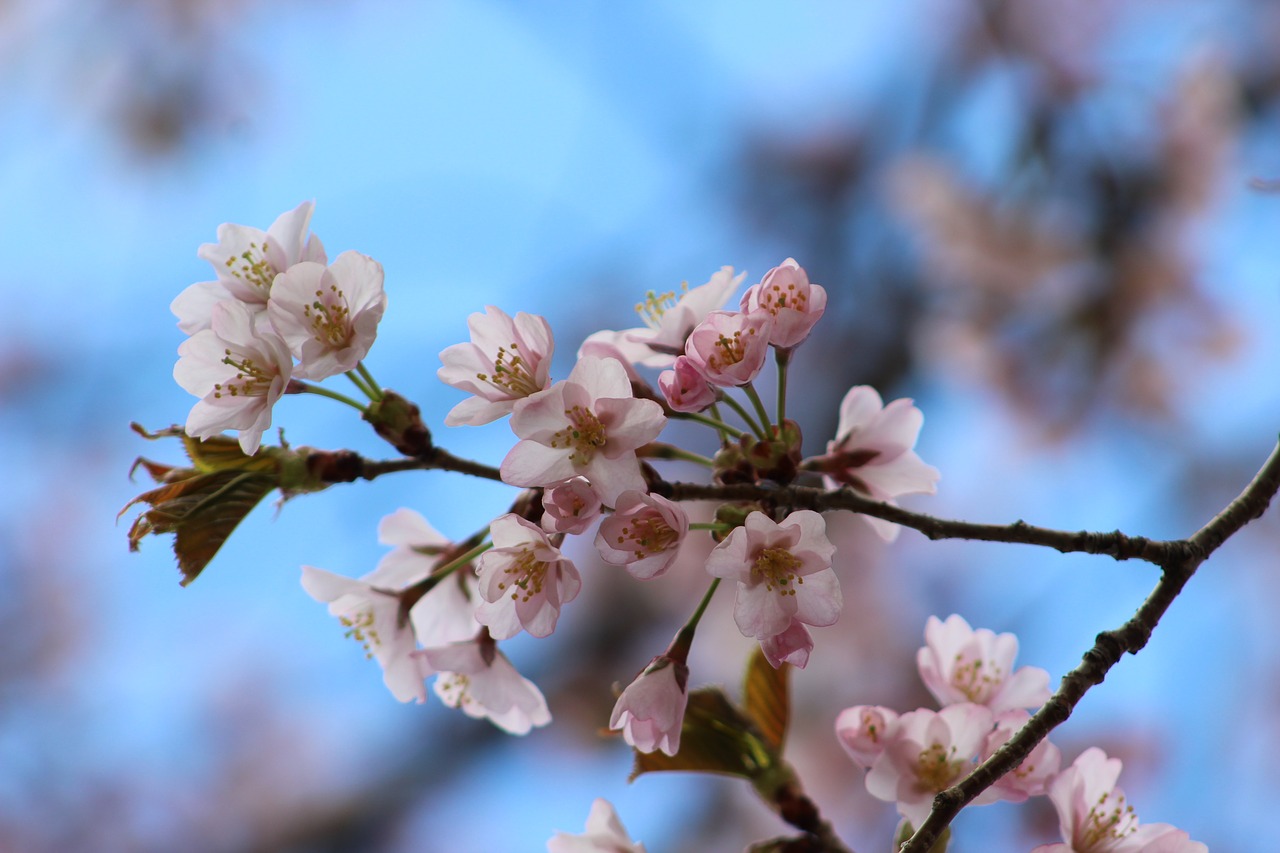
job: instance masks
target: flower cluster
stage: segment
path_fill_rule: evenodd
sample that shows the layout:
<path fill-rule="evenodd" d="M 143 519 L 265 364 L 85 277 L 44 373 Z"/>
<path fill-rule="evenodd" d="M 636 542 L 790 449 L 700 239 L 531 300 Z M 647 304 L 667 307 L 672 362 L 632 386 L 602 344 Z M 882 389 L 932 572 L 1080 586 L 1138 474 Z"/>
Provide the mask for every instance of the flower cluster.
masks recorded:
<path fill-rule="evenodd" d="M 904 821 L 917 828 L 929 815 L 935 795 L 957 784 L 1000 748 L 1031 718 L 1027 710 L 1043 704 L 1050 696 L 1047 671 L 1034 667 L 1012 668 L 1018 645 L 1015 635 L 971 628 L 963 618 L 954 614 L 944 621 L 930 616 L 925 631 L 926 644 L 917 653 L 918 670 L 927 688 L 943 707 L 937 711 L 924 708 L 901 714 L 883 706 L 853 706 L 839 713 L 835 726 L 836 736 L 854 762 L 867 770 L 866 790 L 878 799 L 895 804 Z M 1165 824 L 1141 825 L 1116 784 L 1121 761 L 1107 758 L 1098 748 L 1087 749 L 1071 766 L 1060 772 L 1061 754 L 1046 738 L 1017 766 L 974 800 L 979 806 L 1001 800 L 1020 802 L 1034 796 L 1048 796 L 1059 813 L 1063 842 L 1037 847 L 1033 853 L 1208 853 L 1205 845 L 1190 840 L 1186 833 Z"/>
<path fill-rule="evenodd" d="M 181 344 L 173 377 L 185 390 L 199 398 L 187 418 L 186 433 L 194 438 L 208 438 L 230 429 L 238 430 L 243 451 L 253 455 L 271 422 L 272 408 L 294 379 L 318 380 L 355 369 L 372 345 L 386 305 L 381 264 L 352 250 L 342 253 L 329 266 L 323 244 L 309 232 L 313 203 L 307 202 L 282 215 L 266 230 L 226 223 L 218 229 L 218 243 L 203 245 L 197 254 L 213 266 L 216 280 L 190 285 L 170 305 L 188 339 Z"/>
<path fill-rule="evenodd" d="M 550 722 L 550 709 L 537 687 L 519 674 L 497 645 L 521 633 L 548 638 L 589 579 L 561 549 L 566 536 L 590 536 L 601 561 L 648 583 L 671 572 L 689 535 L 702 530 L 716 543 L 705 562 L 707 590 L 673 639 L 618 695 L 608 725 L 638 752 L 679 756 L 690 697 L 688 660 L 696 629 L 721 582 L 733 583 L 733 621 L 773 668 L 806 666 L 816 643 L 810 629 L 834 625 L 843 606 L 836 554 L 821 513 L 764 497 L 721 505 L 708 520 L 694 521 L 653 466 L 660 458 L 704 464 L 717 482 L 848 487 L 880 501 L 934 490 L 939 474 L 913 451 L 924 418 L 909 399 L 884 403 L 868 386 L 852 388 L 840 408 L 838 432 L 822 455 L 803 459 L 800 427 L 786 416 L 786 368 L 825 311 L 828 294 L 790 257 L 732 300 L 745 275 L 723 266 L 702 285 L 646 295 L 636 307 L 644 326 L 589 335 L 564 379 L 553 377 L 554 335 L 545 318 L 490 306 L 468 317 L 469 340 L 442 349 L 437 377 L 467 395 L 443 417 L 447 426 L 484 425 L 507 417 L 514 443 L 492 475 L 522 491 L 507 511 L 461 541 L 447 539 L 414 510 L 401 509 L 383 519 L 378 538 L 392 549 L 371 572 L 357 579 L 304 565 L 301 583 L 380 664 L 387 687 L 399 701 L 426 701 L 429 678 L 440 701 L 519 735 Z M 365 255 L 346 251 L 331 261 L 309 229 L 313 205 L 304 202 L 265 230 L 228 224 L 198 254 L 214 268 L 215 280 L 189 286 L 171 304 L 184 334 L 174 378 L 197 398 L 185 430 L 197 439 L 236 429 L 245 454 L 257 451 L 277 400 L 285 393 L 316 393 L 354 405 L 394 447 L 417 462 L 436 463 L 431 440 L 413 403 L 381 390 L 363 364 L 386 306 L 381 265 Z M 867 784 L 916 816 L 922 803 L 1015 728 L 1017 707 L 1037 690 L 1017 678 L 1004 687 L 991 683 L 1010 662 L 1001 643 L 988 649 L 981 641 L 963 658 L 933 660 L 931 689 L 963 693 L 966 701 L 935 713 L 865 709 L 845 744 L 871 768 Z M 557 850 L 636 850 L 607 802 L 596 801 L 584 836 L 557 835 L 548 848 Z M 708 426 L 717 443 L 710 457 L 659 442 L 672 418 Z M 311 383 L 343 373 L 372 401 L 368 407 Z M 771 413 L 753 386 L 772 355 L 777 368 L 777 405 Z M 1043 792 L 1043 775 L 1029 771 L 1007 797 Z M 895 526 L 867 517 L 887 540 Z"/>

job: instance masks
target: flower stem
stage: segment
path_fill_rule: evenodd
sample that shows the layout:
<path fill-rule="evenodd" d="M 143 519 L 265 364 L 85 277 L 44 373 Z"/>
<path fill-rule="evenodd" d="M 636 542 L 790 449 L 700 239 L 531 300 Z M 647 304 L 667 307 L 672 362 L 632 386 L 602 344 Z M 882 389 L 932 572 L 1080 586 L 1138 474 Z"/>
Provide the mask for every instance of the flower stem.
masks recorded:
<path fill-rule="evenodd" d="M 450 561 L 432 572 L 430 579 L 435 582 L 443 579 L 453 572 L 469 563 L 481 554 L 493 547 L 493 542 L 485 542 L 470 549 L 458 557 Z"/>
<path fill-rule="evenodd" d="M 686 631 L 692 634 L 706 610 L 712 598 L 722 579 L 716 577 L 712 582 L 697 608 L 681 632 Z"/>
<path fill-rule="evenodd" d="M 788 369 L 791 350 L 786 348 L 775 348 L 775 359 L 777 367 L 777 421 L 780 426 L 786 421 L 786 401 Z"/>
<path fill-rule="evenodd" d="M 731 426 L 716 418 L 709 417 L 696 413 L 685 413 L 673 412 L 671 417 L 676 418 L 689 420 L 705 424 L 714 428 L 723 434 L 731 435 L 735 438 L 742 435 L 742 431 Z"/>
<path fill-rule="evenodd" d="M 714 461 L 707 457 L 669 444 L 658 442 L 652 442 L 637 450 L 637 456 L 645 458 L 666 459 L 678 459 L 692 462 L 709 467 L 714 467 Z"/>
<path fill-rule="evenodd" d="M 769 432 L 770 422 L 768 414 L 760 397 L 754 388 L 753 383 L 748 383 L 742 387 L 752 403 L 759 417 L 764 430 L 760 432 L 761 438 L 767 441 L 770 437 Z"/>
<path fill-rule="evenodd" d="M 377 401 L 382 399 L 383 393 L 381 388 L 370 372 L 363 363 L 363 360 L 357 363 L 356 369 L 366 382 L 373 395 L 371 399 Z"/>
<path fill-rule="evenodd" d="M 300 392 L 314 394 L 336 400 L 352 407 L 363 413 L 367 411 L 364 405 L 355 400 L 337 392 L 319 386 L 306 383 L 298 383 L 302 386 Z"/>
<path fill-rule="evenodd" d="M 725 395 L 724 400 L 744 421 L 757 436 L 763 440 L 767 440 L 767 436 L 763 429 L 743 406 L 730 396 Z M 741 435 L 741 431 L 737 434 Z"/>
<path fill-rule="evenodd" d="M 723 532 L 727 532 L 732 529 L 731 526 L 722 522 L 692 522 L 688 525 L 690 530 L 703 530 Z"/>
<path fill-rule="evenodd" d="M 372 401 L 376 401 L 379 397 L 374 395 L 375 393 L 353 369 L 352 371 L 346 371 L 344 375 L 367 397 Z"/>

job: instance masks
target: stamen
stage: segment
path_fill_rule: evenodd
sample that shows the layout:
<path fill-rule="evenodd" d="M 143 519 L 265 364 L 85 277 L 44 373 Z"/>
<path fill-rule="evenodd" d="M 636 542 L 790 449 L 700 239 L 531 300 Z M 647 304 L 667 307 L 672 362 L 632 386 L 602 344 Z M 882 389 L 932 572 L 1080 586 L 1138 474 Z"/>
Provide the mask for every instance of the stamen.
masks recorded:
<path fill-rule="evenodd" d="M 618 547 L 628 550 L 634 550 L 638 559 L 642 559 L 653 554 L 667 551 L 678 543 L 679 535 L 657 511 L 634 517 L 623 527 L 617 541 Z"/>
<path fill-rule="evenodd" d="M 227 258 L 225 265 L 232 276 L 260 289 L 265 294 L 269 292 L 278 270 L 267 260 L 265 242 L 261 245 L 251 242 L 248 249 L 241 253 L 238 257 L 234 256 Z"/>
<path fill-rule="evenodd" d="M 343 635 L 358 642 L 366 649 L 366 658 L 372 658 L 375 650 L 380 644 L 380 638 L 374 626 L 374 617 L 372 608 L 368 608 L 339 617 L 340 623 L 347 628 Z"/>
<path fill-rule="evenodd" d="M 233 397 L 241 397 L 263 396 L 268 393 L 275 377 L 274 373 L 269 372 L 259 365 L 248 356 L 241 354 L 238 359 L 232 356 L 232 352 L 228 347 L 221 362 L 237 370 L 235 377 L 224 382 L 215 384 L 213 392 L 215 398 L 221 398 L 224 393 Z"/>
<path fill-rule="evenodd" d="M 636 312 L 647 326 L 653 329 L 660 328 L 662 318 L 666 311 L 676 306 L 688 291 L 688 284 L 686 280 L 681 284 L 678 295 L 675 290 L 659 294 L 651 290 L 646 293 L 645 300 L 635 305 Z"/>
<path fill-rule="evenodd" d="M 964 761 L 955 759 L 956 750 L 954 746 L 948 748 L 939 743 L 934 743 L 919 754 L 916 761 L 916 774 L 922 788 L 936 793 L 945 790 L 959 774 Z"/>
<path fill-rule="evenodd" d="M 752 576 L 765 583 L 767 591 L 778 590 L 781 595 L 796 595 L 796 588 L 791 584 L 800 585 L 805 581 L 796 572 L 802 565 L 802 561 L 784 548 L 764 548 L 759 551 L 752 565 Z"/>
<path fill-rule="evenodd" d="M 990 697 L 991 692 L 1004 681 L 1004 674 L 994 662 L 981 659 L 967 660 L 961 652 L 955 656 L 955 663 L 951 678 L 951 684 L 963 693 L 969 701 L 980 704 Z"/>
<path fill-rule="evenodd" d="M 538 560 L 531 548 L 525 546 L 518 557 L 509 563 L 503 571 L 505 579 L 498 582 L 499 591 L 511 587 L 511 600 L 516 601 L 527 601 L 542 593 L 549 563 Z"/>
<path fill-rule="evenodd" d="M 1126 803 L 1124 794 L 1117 789 L 1101 796 L 1097 804 L 1092 807 L 1078 833 L 1075 843 L 1081 849 L 1092 849 L 1101 842 L 1121 839 L 1137 831 L 1139 824 L 1136 814 L 1132 806 Z"/>
<path fill-rule="evenodd" d="M 527 363 L 520 353 L 518 342 L 512 342 L 508 348 L 499 347 L 495 359 L 492 374 L 477 373 L 477 379 L 487 383 L 513 398 L 530 396 L 541 389 Z"/>
<path fill-rule="evenodd" d="M 310 322 L 314 339 L 322 345 L 337 348 L 347 343 L 350 337 L 349 307 L 346 302 L 344 293 L 335 285 L 331 285 L 327 295 L 321 289 L 315 292 L 316 300 L 309 305 L 303 305 L 304 315 Z"/>
<path fill-rule="evenodd" d="M 712 352 L 708 358 L 708 365 L 715 371 L 722 372 L 739 363 L 746 357 L 746 345 L 742 339 L 742 330 L 732 332 L 731 338 L 721 334 L 715 344 Z M 757 329 L 751 328 L 746 331 L 749 336 L 755 336 Z"/>
<path fill-rule="evenodd" d="M 548 445 L 553 448 L 572 448 L 569 459 L 577 466 L 585 466 L 593 459 L 597 450 L 606 445 L 608 438 L 603 424 L 591 410 L 579 405 L 575 405 L 563 412 L 570 422 L 569 426 L 553 434 Z"/>

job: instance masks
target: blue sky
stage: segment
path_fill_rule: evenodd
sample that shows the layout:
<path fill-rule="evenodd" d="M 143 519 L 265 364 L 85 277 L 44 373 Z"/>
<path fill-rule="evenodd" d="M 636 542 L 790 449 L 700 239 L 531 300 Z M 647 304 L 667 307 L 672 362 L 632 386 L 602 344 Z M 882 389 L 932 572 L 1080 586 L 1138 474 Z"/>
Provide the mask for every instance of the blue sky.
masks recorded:
<path fill-rule="evenodd" d="M 210 706 L 255 689 L 263 702 L 309 718 L 304 736 L 323 744 L 312 781 L 323 789 L 391 751 L 406 730 L 449 713 L 437 706 L 398 707 L 323 610 L 300 591 L 297 567 L 305 562 L 357 576 L 377 562 L 376 521 L 400 505 L 415 505 L 444 533 L 464 537 L 505 507 L 508 489 L 425 474 L 341 489 L 254 513 L 196 584 L 180 590 L 165 541 L 152 540 L 131 557 L 114 513 L 141 488 L 123 477 L 134 455 L 176 461 L 177 449 L 134 439 L 128 421 L 155 427 L 183 420 L 192 400 L 170 379 L 179 334 L 167 304 L 187 284 L 209 277 L 195 250 L 226 221 L 262 226 L 306 198 L 317 201 L 313 227 L 331 253 L 356 248 L 385 264 L 390 307 L 369 365 L 379 380 L 419 401 L 435 428 L 459 396 L 435 380 L 438 350 L 465 337 L 465 315 L 488 304 L 545 314 L 564 334 L 557 351 L 557 375 L 568 373 L 579 332 L 632 325 L 630 306 L 645 288 L 698 283 L 726 262 L 758 276 L 789 252 L 779 239 L 750 238 L 725 223 L 735 201 L 715 168 L 736 150 L 734 134 L 765 128 L 784 140 L 817 136 L 902 90 L 904 123 L 913 107 L 904 54 L 938 49 L 957 3 L 745 4 L 526 4 L 490 2 L 263 4 L 236 22 L 235 73 L 219 83 L 229 109 L 175 155 L 139 156 L 108 132 L 109 86 L 98 103 L 65 87 L 114 68 L 109 45 L 78 56 L 74 36 L 31 24 L 52 46 L 9 61 L 0 106 L 8 131 L 0 141 L 0 287 L 11 329 L 0 358 L 23 357 L 40 378 L 0 410 L 0 444 L 13 448 L 0 513 L 9 552 L 65 564 L 69 633 L 91 639 L 50 691 L 75 729 L 73 765 L 110 769 L 134 762 L 172 780 L 199 771 Z M 1082 708 L 1068 739 L 1083 745 L 1112 718 L 1145 721 L 1178 746 L 1141 783 L 1140 814 L 1152 820 L 1194 820 L 1195 835 L 1241 844 L 1243 817 L 1276 793 L 1250 755 L 1211 737 L 1250 695 L 1240 674 L 1270 673 L 1275 661 L 1261 574 L 1274 538 L 1249 534 L 1195 581 L 1195 600 L 1179 601 L 1144 654 L 1125 662 Z M 1044 444 L 1025 434 L 991 391 L 940 372 L 912 390 L 928 413 L 920 454 L 944 471 L 943 492 L 926 508 L 941 515 L 1181 536 L 1196 521 L 1164 512 L 1166 490 L 1177 487 L 1169 437 L 1104 423 L 1066 444 Z M 420 838 L 448 832 L 452 850 L 537 850 L 554 829 L 579 829 L 594 796 L 614 798 L 628 825 L 656 853 L 678 838 L 681 810 L 696 808 L 699 779 L 647 779 L 625 786 L 626 754 L 604 757 L 554 726 L 472 768 L 446 802 L 422 808 L 401 849 L 423 849 Z M 979 545 L 937 550 L 904 535 L 899 558 L 920 570 L 903 578 L 902 643 L 913 644 L 936 601 L 982 625 L 1027 627 L 1022 660 L 1062 674 L 1100 630 L 1123 622 L 1155 580 L 1153 569 Z M 1178 405 L 1196 448 L 1251 448 L 1260 463 L 1275 436 L 1274 332 L 1280 259 L 1262 252 L 1277 224 L 1276 198 L 1243 191 L 1246 177 L 1280 172 L 1274 143 L 1245 139 L 1220 206 L 1203 228 L 1204 280 L 1245 333 L 1243 346 L 1220 366 L 1187 376 Z M 1160 91 L 1178 55 L 1237 22 L 1190 4 L 1141 42 L 1130 32 L 1103 50 L 1123 83 L 1116 109 Z M 276 412 L 290 442 L 385 455 L 375 438 L 342 407 L 317 399 L 287 398 Z M 1006 154 L 980 143 L 1018 102 L 994 80 L 953 131 L 978 175 Z M 0 764 L 58 748 L 57 732 L 16 708 L 0 737 Z M 450 450 L 495 463 L 511 443 L 505 425 L 445 432 Z M 1204 802 L 1205 775 L 1232 772 L 1259 783 L 1214 805 Z M 574 766 L 570 781 L 551 789 L 540 781 L 550 760 Z M 516 660 L 545 667 L 546 650 L 515 641 Z M 1014 814 L 1003 807 L 979 824 L 997 832 Z M 84 522 L 71 537 L 58 526 L 59 512 Z M 495 800 L 504 820 L 489 820 L 477 797 Z"/>

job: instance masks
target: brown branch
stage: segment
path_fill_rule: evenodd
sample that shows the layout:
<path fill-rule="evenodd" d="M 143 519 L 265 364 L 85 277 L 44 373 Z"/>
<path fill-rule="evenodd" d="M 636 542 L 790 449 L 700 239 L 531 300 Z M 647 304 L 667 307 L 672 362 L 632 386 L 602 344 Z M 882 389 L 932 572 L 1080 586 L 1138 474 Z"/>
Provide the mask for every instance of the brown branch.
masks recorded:
<path fill-rule="evenodd" d="M 1088 689 L 1101 682 L 1126 651 L 1134 655 L 1145 646 L 1160 619 L 1201 564 L 1231 536 L 1264 512 L 1280 488 L 1280 449 L 1279 445 L 1239 496 L 1189 539 L 1163 544 L 1167 554 L 1159 563 L 1164 574 L 1133 617 L 1116 630 L 1100 632 L 1093 647 L 1084 656 L 1081 664 L 1063 678 L 1059 689 L 1006 744 L 956 785 L 938 794 L 928 817 L 902 847 L 900 853 L 922 853 L 927 852 L 960 810 L 1006 773 L 1016 768 L 1051 730 L 1067 719 Z"/>
<path fill-rule="evenodd" d="M 916 530 L 931 540 L 960 539 L 1049 547 L 1064 553 L 1076 552 L 1111 556 L 1117 560 L 1141 559 L 1155 564 L 1166 560 L 1179 543 L 1167 542 L 1113 532 L 1064 531 L 1034 526 L 1020 520 L 1006 525 L 984 524 L 945 519 L 914 512 L 860 495 L 848 488 L 832 491 L 802 486 L 791 486 L 768 488 L 753 484 L 713 485 L 662 482 L 653 486 L 652 491 L 674 500 L 770 501 L 777 504 L 823 511 L 842 509 L 873 516 Z"/>

